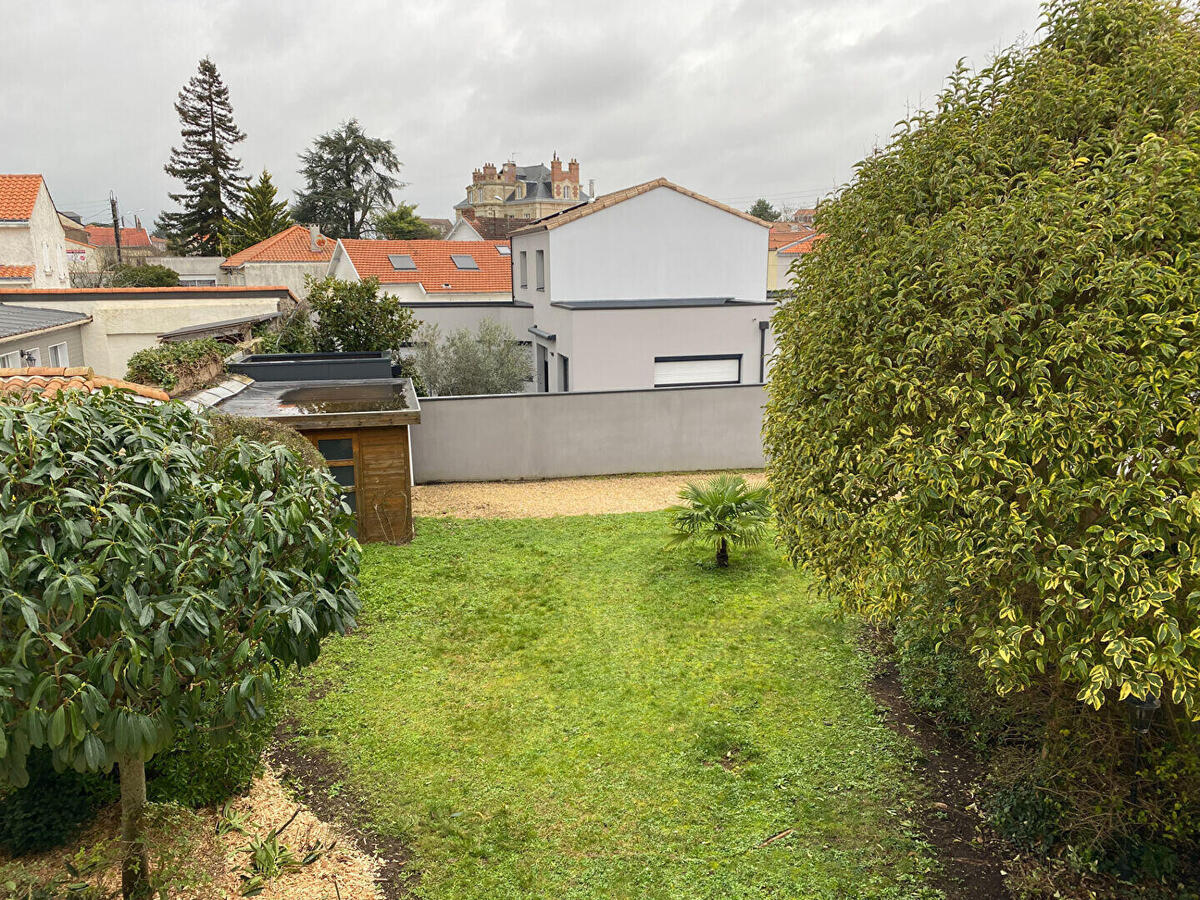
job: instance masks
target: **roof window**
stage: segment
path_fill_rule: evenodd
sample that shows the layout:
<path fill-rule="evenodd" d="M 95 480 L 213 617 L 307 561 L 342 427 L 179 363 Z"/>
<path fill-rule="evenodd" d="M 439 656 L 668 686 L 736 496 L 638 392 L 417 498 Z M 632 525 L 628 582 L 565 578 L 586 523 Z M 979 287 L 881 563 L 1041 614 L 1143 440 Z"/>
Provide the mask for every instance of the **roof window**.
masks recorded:
<path fill-rule="evenodd" d="M 399 271 L 415 271 L 417 267 L 411 255 L 407 254 L 389 254 L 388 258 L 394 270 Z"/>
<path fill-rule="evenodd" d="M 472 255 L 466 254 L 452 254 L 451 259 L 459 270 L 478 270 L 478 265 Z"/>
<path fill-rule="evenodd" d="M 501 256 L 511 256 L 511 250 L 509 246 L 505 245 L 501 245 L 496 247 L 498 252 Z"/>

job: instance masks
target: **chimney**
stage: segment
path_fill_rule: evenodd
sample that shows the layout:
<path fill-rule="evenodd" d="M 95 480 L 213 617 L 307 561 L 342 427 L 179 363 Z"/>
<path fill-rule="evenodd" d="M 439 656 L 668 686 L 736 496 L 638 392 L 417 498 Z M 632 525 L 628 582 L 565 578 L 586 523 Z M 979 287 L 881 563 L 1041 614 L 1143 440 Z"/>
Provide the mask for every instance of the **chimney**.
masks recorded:
<path fill-rule="evenodd" d="M 551 180 L 552 184 L 556 184 L 563 180 L 562 163 L 555 152 L 552 158 L 551 165 Z"/>
<path fill-rule="evenodd" d="M 579 164 L 576 159 L 572 158 L 568 165 L 568 180 L 575 185 L 579 185 Z"/>
<path fill-rule="evenodd" d="M 315 253 L 320 252 L 319 242 L 320 236 L 319 225 L 315 224 L 310 224 L 308 227 L 310 239 L 310 252 Z"/>
<path fill-rule="evenodd" d="M 589 198 L 594 200 L 596 196 L 595 187 L 595 179 L 589 179 L 589 185 L 588 190 Z"/>

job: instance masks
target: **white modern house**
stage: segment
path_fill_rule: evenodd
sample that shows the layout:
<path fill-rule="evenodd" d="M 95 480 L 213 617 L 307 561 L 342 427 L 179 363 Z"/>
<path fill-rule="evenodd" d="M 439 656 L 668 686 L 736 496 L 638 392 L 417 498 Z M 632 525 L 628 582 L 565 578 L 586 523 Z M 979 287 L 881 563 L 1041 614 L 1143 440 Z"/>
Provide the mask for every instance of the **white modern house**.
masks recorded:
<path fill-rule="evenodd" d="M 63 288 L 70 286 L 70 267 L 68 262 L 65 231 L 43 178 L 38 174 L 0 175 L 0 287 Z"/>
<path fill-rule="evenodd" d="M 343 239 L 338 241 L 328 267 L 328 275 L 344 280 L 355 281 L 376 277 L 383 292 L 398 297 L 420 321 L 434 323 L 445 333 L 463 328 L 474 330 L 482 319 L 489 319 L 508 326 L 519 339 L 525 340 L 532 320 L 530 303 L 514 300 L 508 241 Z"/>
<path fill-rule="evenodd" d="M 763 381 L 773 345 L 768 325 L 774 304 L 767 300 L 768 223 L 660 178 L 545 217 L 511 235 L 514 299 L 531 305 L 537 384 L 539 391 L 598 391 L 698 385 L 755 384 Z"/>

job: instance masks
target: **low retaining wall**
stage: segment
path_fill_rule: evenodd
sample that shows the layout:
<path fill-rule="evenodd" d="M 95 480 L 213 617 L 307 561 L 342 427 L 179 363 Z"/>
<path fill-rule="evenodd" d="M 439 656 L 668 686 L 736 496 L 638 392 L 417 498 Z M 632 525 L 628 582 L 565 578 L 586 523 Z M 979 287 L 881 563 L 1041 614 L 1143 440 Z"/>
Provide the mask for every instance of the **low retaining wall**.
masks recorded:
<path fill-rule="evenodd" d="M 707 470 L 762 467 L 765 463 L 761 443 L 762 409 L 767 396 L 761 384 L 623 391 L 521 394 L 420 399 L 422 423 L 410 429 L 415 483 L 530 479 L 643 472 Z"/>

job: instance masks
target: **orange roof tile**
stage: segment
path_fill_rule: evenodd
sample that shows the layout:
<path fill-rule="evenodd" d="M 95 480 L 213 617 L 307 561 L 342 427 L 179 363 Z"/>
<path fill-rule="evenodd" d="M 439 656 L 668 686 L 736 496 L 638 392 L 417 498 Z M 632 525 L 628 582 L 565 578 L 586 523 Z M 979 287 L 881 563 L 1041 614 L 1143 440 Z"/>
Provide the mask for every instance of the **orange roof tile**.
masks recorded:
<path fill-rule="evenodd" d="M 311 249 L 311 240 L 308 228 L 303 225 L 295 225 L 231 256 L 222 263 L 222 268 L 236 268 L 248 262 L 329 262 L 337 243 L 335 239 L 319 236 L 318 241 L 319 252 L 314 253 Z"/>
<path fill-rule="evenodd" d="M 0 295 L 63 295 L 63 299 L 71 299 L 71 295 L 85 295 L 108 294 L 112 295 L 161 293 L 166 294 L 182 293 L 189 294 L 237 293 L 251 295 L 258 295 L 276 292 L 291 292 L 288 287 L 282 285 L 260 286 L 237 286 L 221 285 L 215 286 L 130 287 L 80 288 L 0 288 Z"/>
<path fill-rule="evenodd" d="M 48 398 L 67 390 L 97 391 L 105 387 L 132 392 L 139 398 L 166 402 L 170 399 L 167 394 L 159 389 L 98 375 L 89 367 L 29 367 L 25 368 L 0 368 L 0 396 L 16 397 L 21 400 L 30 400 L 38 396 Z"/>
<path fill-rule="evenodd" d="M 145 248 L 154 246 L 149 235 L 144 228 L 120 228 L 122 248 Z M 112 227 L 99 225 L 87 225 L 86 229 L 89 237 L 89 242 L 92 246 L 103 247 L 115 247 L 115 237 Z"/>
<path fill-rule="evenodd" d="M 772 224 L 768 244 L 770 250 L 775 250 L 801 239 L 812 236 L 816 231 L 810 226 L 802 223 L 782 222 Z"/>
<path fill-rule="evenodd" d="M 664 177 L 660 177 L 651 181 L 597 197 L 593 201 L 582 203 L 542 218 L 511 234 L 517 235 L 553 229 L 658 188 L 667 188 L 712 206 L 761 226 L 766 226 L 770 224 L 747 213 L 673 183 Z"/>
<path fill-rule="evenodd" d="M 386 240 L 342 239 L 341 243 L 361 278 L 376 277 L 383 284 L 420 283 L 428 293 L 486 293 L 511 292 L 512 282 L 511 257 L 500 253 L 497 248 L 509 246 L 506 241 Z M 395 270 L 388 257 L 397 253 L 411 256 L 416 266 L 415 270 Z M 479 269 L 459 269 L 451 258 L 452 254 L 473 256 Z"/>
<path fill-rule="evenodd" d="M 42 183 L 42 176 L 38 174 L 29 174 L 25 175 L 0 175 L 0 221 L 28 221 L 31 217 Z"/>
<path fill-rule="evenodd" d="M 816 242 L 823 238 L 823 234 L 814 232 L 806 236 L 801 237 L 797 240 L 778 248 L 778 253 L 786 255 L 799 255 L 809 253 L 815 248 Z"/>
<path fill-rule="evenodd" d="M 0 280 L 13 279 L 32 279 L 35 273 L 36 266 L 32 265 L 0 265 Z"/>

